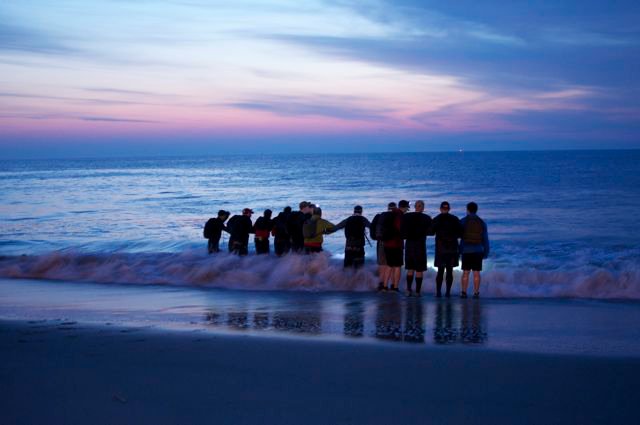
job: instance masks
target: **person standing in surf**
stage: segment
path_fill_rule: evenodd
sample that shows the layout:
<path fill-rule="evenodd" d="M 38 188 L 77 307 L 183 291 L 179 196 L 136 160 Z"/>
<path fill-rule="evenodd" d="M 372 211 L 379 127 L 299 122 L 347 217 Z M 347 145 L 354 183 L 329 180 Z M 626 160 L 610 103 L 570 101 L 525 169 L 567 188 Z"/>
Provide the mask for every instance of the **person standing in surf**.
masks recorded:
<path fill-rule="evenodd" d="M 427 269 L 427 262 L 426 241 L 431 225 L 432 220 L 430 216 L 423 213 L 424 209 L 424 201 L 420 200 L 415 202 L 415 211 L 402 215 L 402 235 L 405 240 L 405 260 L 407 296 L 412 296 L 413 292 L 412 287 L 414 276 L 416 280 L 416 295 L 420 296 L 424 273 Z"/>
<path fill-rule="evenodd" d="M 291 240 L 291 250 L 295 253 L 302 253 L 304 250 L 304 241 L 303 230 L 302 230 L 305 220 L 311 217 L 309 209 L 310 202 L 306 201 L 299 202 L 299 211 L 292 212 L 289 216 L 288 223 L 288 230 Z"/>
<path fill-rule="evenodd" d="M 288 253 L 291 249 L 291 239 L 288 228 L 288 223 L 291 212 L 291 206 L 286 206 L 283 211 L 278 214 L 272 223 L 272 234 L 274 237 L 274 252 L 279 257 Z"/>
<path fill-rule="evenodd" d="M 228 211 L 223 210 L 219 210 L 216 218 L 210 218 L 206 223 L 203 232 L 203 236 L 208 239 L 208 253 L 210 254 L 219 252 L 219 242 L 223 231 L 230 233 L 224 223 L 228 218 L 230 214 Z"/>
<path fill-rule="evenodd" d="M 483 259 L 488 257 L 490 249 L 487 225 L 477 214 L 478 206 L 474 201 L 467 204 L 467 215 L 461 221 L 462 234 L 460 244 L 460 251 L 462 255 L 462 267 L 463 273 L 461 281 L 461 298 L 467 298 L 467 290 L 469 283 L 469 276 L 471 271 L 473 271 L 473 281 L 474 289 L 473 298 L 479 298 L 479 292 L 481 280 L 480 273 L 482 270 Z"/>
<path fill-rule="evenodd" d="M 270 209 L 266 209 L 262 217 L 259 217 L 256 221 L 254 225 L 254 230 L 255 236 L 254 240 L 256 252 L 257 255 L 264 254 L 269 254 L 270 250 L 270 243 L 269 239 L 272 228 L 272 218 L 271 220 L 272 212 Z"/>
<path fill-rule="evenodd" d="M 453 283 L 453 268 L 459 266 L 459 259 L 458 240 L 461 235 L 461 227 L 460 220 L 454 215 L 450 214 L 450 205 L 448 201 L 443 201 L 440 206 L 440 214 L 435 217 L 432 223 L 430 234 L 435 236 L 435 258 L 434 265 L 437 269 L 436 284 L 436 297 L 442 297 L 442 284 L 446 274 L 446 288 L 445 297 L 450 297 L 451 288 Z"/>
<path fill-rule="evenodd" d="M 387 211 L 382 212 L 375 215 L 371 223 L 370 232 L 372 239 L 376 240 L 376 254 L 378 270 L 379 283 L 377 289 L 379 291 L 388 291 L 388 284 L 391 277 L 384 252 L 384 243 L 382 239 L 383 226 L 385 214 L 391 213 L 389 212 L 398 206 L 395 202 L 390 202 L 387 207 Z"/>
<path fill-rule="evenodd" d="M 329 233 L 335 226 L 334 224 L 322 218 L 322 210 L 318 207 L 314 207 L 312 216 L 305 221 L 303 225 L 304 246 L 306 254 L 309 254 L 322 252 L 323 234 Z"/>
<path fill-rule="evenodd" d="M 229 245 L 229 252 L 235 254 L 242 256 L 248 255 L 248 250 L 249 234 L 254 233 L 253 226 L 251 219 L 253 212 L 250 208 L 244 208 L 241 215 L 234 215 L 229 221 L 227 226 L 229 229 L 230 234 Z"/>
<path fill-rule="evenodd" d="M 405 200 L 401 200 L 398 204 L 398 208 L 394 208 L 383 216 L 382 231 L 382 238 L 384 245 L 384 252 L 391 280 L 391 290 L 399 293 L 399 283 L 401 275 L 401 269 L 403 265 L 403 251 L 404 245 L 401 231 L 402 217 L 405 212 L 409 210 L 409 202 Z"/>
<path fill-rule="evenodd" d="M 344 228 L 344 231 L 346 240 L 345 247 L 344 269 L 351 267 L 356 269 L 364 266 L 365 256 L 365 251 L 366 229 L 371 227 L 371 224 L 367 218 L 362 216 L 363 208 L 359 205 L 355 205 L 353 215 L 342 221 L 329 232 L 332 233 Z"/>

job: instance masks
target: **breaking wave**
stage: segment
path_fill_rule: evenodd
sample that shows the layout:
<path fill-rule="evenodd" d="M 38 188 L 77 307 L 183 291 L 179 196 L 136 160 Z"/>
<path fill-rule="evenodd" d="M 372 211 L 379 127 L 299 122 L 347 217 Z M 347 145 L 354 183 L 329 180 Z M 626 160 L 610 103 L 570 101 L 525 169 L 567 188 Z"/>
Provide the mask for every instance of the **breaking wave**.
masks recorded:
<path fill-rule="evenodd" d="M 0 277 L 9 278 L 60 280 L 72 282 L 85 282 L 133 284 L 184 285 L 203 287 L 254 290 L 340 291 L 369 291 L 374 289 L 378 282 L 375 265 L 370 264 L 358 271 L 344 271 L 340 261 L 325 253 L 311 256 L 290 255 L 282 258 L 258 256 L 239 257 L 223 253 L 213 256 L 194 250 L 181 253 L 104 253 L 94 254 L 60 251 L 41 255 L 0 257 Z M 640 300 L 640 271 L 632 261 L 612 269 L 607 269 L 593 265 L 563 270 L 546 270 L 512 267 L 506 270 L 488 270 L 482 273 L 482 294 L 488 296 L 502 298 L 553 298 L 557 297 Z M 434 273 L 430 270 L 425 278 L 425 286 L 430 293 L 433 287 Z M 458 286 L 460 272 L 456 271 L 455 291 Z"/>

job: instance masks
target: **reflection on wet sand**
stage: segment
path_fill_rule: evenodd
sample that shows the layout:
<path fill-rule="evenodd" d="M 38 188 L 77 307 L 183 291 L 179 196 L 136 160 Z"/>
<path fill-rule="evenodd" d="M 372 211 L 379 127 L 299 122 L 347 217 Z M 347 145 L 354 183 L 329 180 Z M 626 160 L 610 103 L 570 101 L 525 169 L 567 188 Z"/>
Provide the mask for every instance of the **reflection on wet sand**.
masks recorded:
<path fill-rule="evenodd" d="M 414 343 L 420 344 L 431 343 L 442 345 L 453 344 L 483 344 L 487 339 L 486 322 L 483 317 L 482 302 L 475 300 L 434 300 L 409 298 L 388 294 L 377 296 L 341 296 L 295 299 L 288 302 L 254 304 L 250 307 L 234 305 L 209 309 L 204 318 L 207 325 L 232 331 L 243 331 L 289 333 L 301 335 L 324 335 L 340 337 L 377 339 L 387 341 Z M 427 311 L 433 311 L 431 324 Z M 433 336 L 431 340 L 425 338 L 428 333 Z"/>

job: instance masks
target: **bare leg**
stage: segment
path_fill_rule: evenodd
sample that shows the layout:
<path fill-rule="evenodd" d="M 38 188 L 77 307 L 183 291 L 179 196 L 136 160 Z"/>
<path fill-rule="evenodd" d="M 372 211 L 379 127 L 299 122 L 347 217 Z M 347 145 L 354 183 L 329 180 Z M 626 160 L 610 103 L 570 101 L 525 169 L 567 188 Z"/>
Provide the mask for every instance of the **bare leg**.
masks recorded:
<path fill-rule="evenodd" d="M 390 272 L 392 280 L 392 287 L 394 288 L 398 288 L 399 283 L 401 275 L 401 268 L 399 267 L 392 267 Z"/>
<path fill-rule="evenodd" d="M 473 278 L 474 290 L 474 294 L 478 294 L 479 292 L 481 280 L 480 271 L 473 271 Z M 467 276 L 467 284 L 468 282 L 468 274 Z"/>
<path fill-rule="evenodd" d="M 462 293 L 466 293 L 468 288 L 469 282 L 469 277 L 470 271 L 468 270 L 464 270 L 461 279 L 461 291 Z"/>

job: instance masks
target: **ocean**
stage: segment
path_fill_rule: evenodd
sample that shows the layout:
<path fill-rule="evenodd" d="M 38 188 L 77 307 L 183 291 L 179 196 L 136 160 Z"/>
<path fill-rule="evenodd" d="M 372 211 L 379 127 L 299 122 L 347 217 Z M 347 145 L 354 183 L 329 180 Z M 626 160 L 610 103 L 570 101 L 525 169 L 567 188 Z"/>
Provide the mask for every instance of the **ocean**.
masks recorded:
<path fill-rule="evenodd" d="M 142 158 L 0 161 L 0 277 L 102 283 L 167 285 L 258 290 L 367 291 L 375 287 L 375 249 L 367 245 L 367 267 L 357 273 L 345 272 L 341 266 L 344 238 L 341 232 L 325 237 L 325 255 L 309 257 L 259 258 L 253 255 L 241 259 L 224 254 L 209 257 L 202 234 L 203 224 L 221 208 L 238 215 L 245 206 L 255 210 L 254 220 L 268 207 L 276 214 L 286 206 L 295 208 L 304 199 L 321 205 L 324 217 L 335 224 L 350 215 L 355 204 L 364 206 L 364 215 L 371 219 L 391 201 L 423 199 L 427 213 L 434 217 L 442 200 L 450 201 L 453 215 L 464 216 L 466 202 L 475 201 L 489 229 L 491 252 L 483 273 L 482 296 L 498 298 L 553 298 L 640 299 L 640 250 L 637 212 L 640 208 L 640 150 L 610 151 L 486 152 L 221 156 L 190 158 Z M 433 238 L 428 239 L 429 264 L 433 261 Z M 432 267 L 425 281 L 434 280 Z"/>

